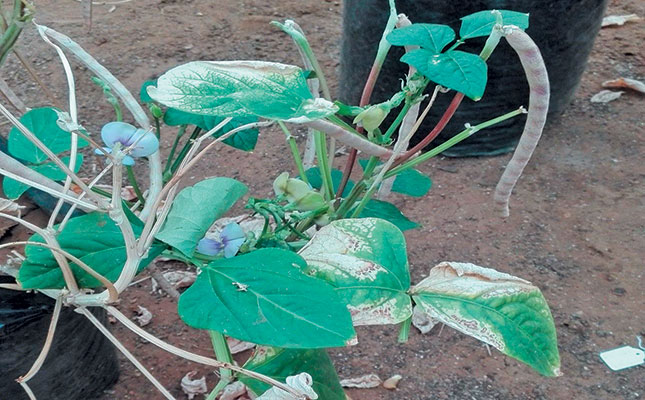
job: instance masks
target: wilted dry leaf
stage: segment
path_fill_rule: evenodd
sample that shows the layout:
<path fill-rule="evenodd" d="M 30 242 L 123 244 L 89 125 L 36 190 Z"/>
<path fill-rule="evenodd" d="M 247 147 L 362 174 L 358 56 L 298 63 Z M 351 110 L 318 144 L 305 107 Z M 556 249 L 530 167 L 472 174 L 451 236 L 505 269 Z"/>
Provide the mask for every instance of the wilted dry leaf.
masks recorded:
<path fill-rule="evenodd" d="M 635 14 L 630 14 L 626 15 L 613 15 L 603 18 L 602 23 L 602 27 L 615 26 L 621 26 L 628 22 L 634 22 L 639 21 L 642 19 Z"/>
<path fill-rule="evenodd" d="M 634 79 L 626 78 L 622 78 L 607 81 L 603 82 L 602 86 L 606 88 L 626 88 L 631 89 L 637 91 L 641 93 L 645 93 L 645 83 Z"/>
<path fill-rule="evenodd" d="M 290 376 L 286 378 L 286 384 L 300 394 L 307 396 L 307 398 L 314 400 L 318 399 L 318 396 L 311 386 L 313 383 L 313 379 L 308 373 L 301 373 L 294 376 Z M 273 387 L 256 399 L 259 400 L 298 400 L 294 396 L 277 387 Z"/>
<path fill-rule="evenodd" d="M 196 279 L 196 273 L 189 271 L 176 270 L 178 271 L 167 271 L 163 273 L 163 277 L 176 289 L 181 289 L 189 287 Z M 152 280 L 152 288 L 151 292 L 154 293 L 159 290 L 159 285 L 153 277 Z"/>
<path fill-rule="evenodd" d="M 374 388 L 380 386 L 382 382 L 381 378 L 375 374 L 367 374 L 359 377 L 344 379 L 340 381 L 341 386 L 349 388 Z"/>
<path fill-rule="evenodd" d="M 182 390 L 187 396 L 189 400 L 192 400 L 196 395 L 201 394 L 207 393 L 208 389 L 207 389 L 205 377 L 203 376 L 199 379 L 193 380 L 193 378 L 197 373 L 197 371 L 191 371 L 184 376 L 181 380 L 181 386 Z"/>
<path fill-rule="evenodd" d="M 603 90 L 591 97 L 590 101 L 593 103 L 607 103 L 615 100 L 619 98 L 624 92 L 622 91 L 617 91 Z"/>
<path fill-rule="evenodd" d="M 398 374 L 397 374 L 387 379 L 383 382 L 383 387 L 389 390 L 393 390 L 397 388 L 398 385 L 402 378 L 402 376 Z"/>
<path fill-rule="evenodd" d="M 412 321 L 412 325 L 416 327 L 422 334 L 426 334 L 436 325 L 437 321 L 433 319 L 425 312 L 419 306 L 415 306 L 413 310 Z"/>
<path fill-rule="evenodd" d="M 163 273 L 164 278 L 177 289 L 180 289 L 188 287 L 194 282 L 196 278 L 196 273 L 189 271 L 168 271 Z"/>
<path fill-rule="evenodd" d="M 247 394 L 247 388 L 241 381 L 237 381 L 233 383 L 226 386 L 223 390 L 219 400 L 236 400 Z"/>
<path fill-rule="evenodd" d="M 151 312 L 147 309 L 146 308 L 139 305 L 138 308 L 138 312 L 137 310 L 138 315 L 133 318 L 141 327 L 147 326 L 150 323 L 153 316 Z"/>
<path fill-rule="evenodd" d="M 229 347 L 231 354 L 236 354 L 253 348 L 257 345 L 255 344 L 250 342 L 242 341 L 239 340 L 234 338 L 228 337 L 227 338 L 227 343 Z"/>

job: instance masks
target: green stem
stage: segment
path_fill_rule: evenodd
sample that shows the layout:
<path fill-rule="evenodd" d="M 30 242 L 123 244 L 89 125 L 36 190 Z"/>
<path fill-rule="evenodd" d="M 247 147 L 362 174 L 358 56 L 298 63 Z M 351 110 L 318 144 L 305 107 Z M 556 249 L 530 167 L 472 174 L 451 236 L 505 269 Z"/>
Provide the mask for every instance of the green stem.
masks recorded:
<path fill-rule="evenodd" d="M 366 182 L 370 179 L 372 175 L 375 168 L 378 164 L 379 159 L 376 157 L 370 157 L 368 162 L 363 173 L 363 177 L 361 179 L 354 187 L 347 197 L 341 204 L 338 210 L 337 214 L 340 218 L 344 218 L 346 213 L 350 210 L 362 192 L 367 186 Z"/>
<path fill-rule="evenodd" d="M 142 205 L 145 205 L 145 200 L 142 192 L 137 182 L 135 177 L 134 172 L 131 166 L 126 166 L 127 176 L 129 181 L 133 188 L 138 199 Z"/>
<path fill-rule="evenodd" d="M 111 103 L 114 109 L 116 117 L 116 121 L 120 121 L 119 122 L 123 121 L 123 116 L 121 108 L 117 100 L 113 103 Z"/>
<path fill-rule="evenodd" d="M 161 134 L 160 127 L 160 122 L 159 118 L 155 117 L 154 116 L 155 128 L 155 133 L 157 137 L 157 139 L 160 139 Z"/>
<path fill-rule="evenodd" d="M 32 19 L 30 11 L 25 11 L 25 5 L 22 0 L 14 0 L 14 6 L 10 21 L 3 33 L 0 39 L 0 67 L 3 64 L 7 56 L 14 46 L 19 36 L 23 29 L 25 23 Z M 5 25 L 6 21 L 2 23 Z M 0 12 L 2 12 L 1 7 Z"/>
<path fill-rule="evenodd" d="M 305 57 L 311 65 L 311 67 L 315 73 L 320 85 L 320 89 L 322 90 L 324 99 L 331 100 L 330 91 L 325 76 L 319 63 L 307 39 L 300 29 L 296 29 L 296 26 L 290 26 L 276 22 L 272 22 L 272 25 L 277 26 L 290 36 Z"/>
<path fill-rule="evenodd" d="M 104 190 L 94 187 L 91 188 L 92 191 L 101 195 L 105 197 L 110 198 L 112 197 L 112 194 Z"/>
<path fill-rule="evenodd" d="M 169 249 L 163 251 L 162 255 L 167 258 L 179 261 L 192 266 L 201 267 L 202 265 L 197 258 L 191 258 L 187 257 L 178 251 Z"/>
<path fill-rule="evenodd" d="M 445 52 L 451 51 L 455 49 L 462 44 L 466 42 L 465 41 L 461 39 L 459 39 Z"/>
<path fill-rule="evenodd" d="M 361 194 L 362 194 L 366 187 L 365 182 L 361 181 L 354 186 L 348 195 L 343 201 L 338 208 L 336 212 L 337 219 L 341 219 L 345 217 L 345 215 L 351 208 Z"/>
<path fill-rule="evenodd" d="M 406 98 L 405 104 L 399 113 L 394 121 L 390 126 L 383 136 L 384 143 L 387 143 L 390 139 L 394 132 L 399 126 L 412 105 L 412 102 Z"/>
<path fill-rule="evenodd" d="M 476 132 L 494 125 L 521 114 L 525 113 L 525 109 L 521 108 L 516 110 L 464 130 L 442 144 L 425 153 L 398 166 L 390 170 L 385 174 L 384 179 L 391 177 L 405 170 L 413 167 L 437 155 L 467 138 Z"/>
<path fill-rule="evenodd" d="M 411 324 L 411 316 L 401 323 L 398 339 L 398 343 L 406 343 L 408 340 Z"/>
<path fill-rule="evenodd" d="M 372 156 L 368 161 L 363 174 L 363 180 L 367 180 L 367 179 L 371 178 L 372 175 L 375 168 L 378 164 L 379 159 L 376 157 Z"/>
<path fill-rule="evenodd" d="M 15 44 L 22 30 L 22 27 L 20 23 L 13 21 L 11 23 L 0 39 L 0 66 L 3 64 L 7 56 Z"/>
<path fill-rule="evenodd" d="M 367 192 L 361 200 L 358 205 L 354 210 L 352 214 L 352 218 L 357 218 L 363 210 L 366 205 L 375 193 L 379 186 L 372 184 Z M 376 157 L 371 157 L 368 162 L 366 166 L 362 180 L 366 183 L 371 177 L 375 168 L 378 164 L 379 159 Z"/>
<path fill-rule="evenodd" d="M 498 29 L 493 29 L 486 42 L 479 56 L 485 61 L 489 58 L 499 43 L 501 38 L 501 34 Z"/>
<path fill-rule="evenodd" d="M 175 170 L 176 171 L 188 152 L 194 141 L 198 136 L 201 131 L 201 128 L 195 127 L 190 137 L 187 142 L 183 146 L 179 154 L 173 163 L 171 167 L 170 172 L 174 174 Z"/>
<path fill-rule="evenodd" d="M 179 141 L 184 134 L 187 127 L 187 125 L 181 125 L 178 131 L 174 140 L 171 148 L 166 162 L 166 166 L 163 172 L 164 175 L 168 172 L 170 171 L 171 163 L 172 160 L 176 151 L 177 146 Z"/>
<path fill-rule="evenodd" d="M 354 210 L 351 216 L 351 218 L 358 218 L 366 205 L 372 197 L 378 188 L 378 186 L 372 185 L 368 191 L 365 194 L 361 200 L 358 205 Z"/>
<path fill-rule="evenodd" d="M 233 360 L 225 337 L 222 333 L 215 331 L 209 331 L 213 348 L 218 361 L 225 362 L 232 364 Z M 219 368 L 220 375 L 220 379 L 218 383 L 206 399 L 210 400 L 214 400 L 221 390 L 231 382 L 232 378 L 232 371 L 224 368 Z"/>
<path fill-rule="evenodd" d="M 279 126 L 280 126 L 284 133 L 292 155 L 295 164 L 298 170 L 300 177 L 304 182 L 309 183 L 308 179 L 307 179 L 303 164 L 297 144 L 295 140 L 286 126 L 283 121 L 278 121 Z"/>
<path fill-rule="evenodd" d="M 316 155 L 318 160 L 318 164 L 321 175 L 322 183 L 323 183 L 322 192 L 326 200 L 330 200 L 334 198 L 333 188 L 333 184 L 331 176 L 331 171 L 328 164 L 328 160 L 325 136 L 322 132 L 315 131 L 314 136 L 316 151 Z"/>

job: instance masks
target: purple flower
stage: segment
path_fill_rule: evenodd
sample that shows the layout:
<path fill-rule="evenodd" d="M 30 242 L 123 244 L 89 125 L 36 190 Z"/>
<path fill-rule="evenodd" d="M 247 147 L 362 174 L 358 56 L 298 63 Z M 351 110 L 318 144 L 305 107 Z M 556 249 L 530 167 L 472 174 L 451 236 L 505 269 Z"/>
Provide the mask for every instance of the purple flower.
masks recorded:
<path fill-rule="evenodd" d="M 197 247 L 197 251 L 205 255 L 215 256 L 224 251 L 224 258 L 231 258 L 235 256 L 240 248 L 246 240 L 245 234 L 241 228 L 237 223 L 234 222 L 227 225 L 221 232 L 219 241 L 214 239 L 204 238 L 200 240 Z"/>
<path fill-rule="evenodd" d="M 104 150 L 110 154 L 116 143 L 120 143 L 122 150 L 134 144 L 128 155 L 123 158 L 122 165 L 132 166 L 135 162 L 133 157 L 145 157 L 155 152 L 159 147 L 159 142 L 156 136 L 152 132 L 142 129 L 138 129 L 134 126 L 130 124 L 122 122 L 111 122 L 103 126 L 101 133 L 101 137 L 106 146 Z M 96 148 L 95 152 L 98 154 L 104 154 Z"/>

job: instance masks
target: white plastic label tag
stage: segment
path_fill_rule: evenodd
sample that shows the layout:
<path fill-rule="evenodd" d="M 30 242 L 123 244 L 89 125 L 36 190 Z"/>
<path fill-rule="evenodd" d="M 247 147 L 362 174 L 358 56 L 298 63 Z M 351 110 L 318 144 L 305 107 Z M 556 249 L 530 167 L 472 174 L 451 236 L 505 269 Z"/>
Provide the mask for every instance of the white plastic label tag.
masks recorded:
<path fill-rule="evenodd" d="M 624 346 L 618 348 L 606 351 L 600 353 L 600 357 L 610 369 L 617 371 L 639 365 L 645 363 L 645 351 L 641 349 L 629 346 Z"/>

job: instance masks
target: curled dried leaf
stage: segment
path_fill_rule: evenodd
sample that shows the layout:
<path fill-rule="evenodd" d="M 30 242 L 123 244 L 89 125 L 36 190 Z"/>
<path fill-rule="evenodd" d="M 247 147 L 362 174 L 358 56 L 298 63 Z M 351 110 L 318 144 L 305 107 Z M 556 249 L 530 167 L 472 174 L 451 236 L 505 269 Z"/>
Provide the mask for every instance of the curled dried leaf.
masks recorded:
<path fill-rule="evenodd" d="M 206 384 L 206 380 L 204 376 L 198 379 L 193 379 L 197 373 L 197 371 L 191 371 L 184 376 L 181 380 L 181 386 L 182 390 L 187 396 L 189 400 L 192 400 L 196 395 L 207 393 L 208 390 Z"/>
<path fill-rule="evenodd" d="M 153 316 L 151 312 L 147 309 L 146 308 L 139 305 L 138 308 L 138 312 L 137 310 L 138 315 L 133 318 L 138 325 L 142 327 L 149 325 Z"/>
<path fill-rule="evenodd" d="M 416 328 L 423 334 L 430 332 L 435 325 L 439 322 L 435 320 L 421 308 L 416 305 L 413 310 L 412 319 L 412 325 Z"/>
<path fill-rule="evenodd" d="M 358 377 L 354 378 L 350 378 L 344 379 L 340 381 L 341 386 L 348 388 L 374 388 L 379 386 L 383 383 L 381 379 L 378 375 L 371 373 L 373 374 L 368 374 Z"/>
<path fill-rule="evenodd" d="M 602 90 L 591 97 L 590 101 L 593 103 L 607 103 L 615 100 L 619 98 L 624 92 L 622 91 L 617 91 L 617 92 L 609 90 Z"/>
<path fill-rule="evenodd" d="M 227 341 L 231 354 L 236 354 L 253 348 L 257 345 L 255 344 L 250 342 L 242 341 L 239 340 L 231 337 L 227 337 Z"/>
<path fill-rule="evenodd" d="M 223 390 L 219 400 L 237 400 L 246 395 L 247 393 L 247 388 L 242 382 L 238 381 L 226 386 Z"/>
<path fill-rule="evenodd" d="M 311 400 L 318 399 L 318 396 L 312 388 L 313 378 L 307 373 L 301 373 L 294 376 L 290 376 L 286 378 L 286 384 L 300 394 Z M 283 390 L 276 387 L 273 387 L 256 399 L 259 400 L 299 400 L 291 394 Z"/>
<path fill-rule="evenodd" d="M 163 273 L 163 277 L 176 289 L 181 289 L 189 287 L 196 279 L 196 273 L 189 271 L 183 271 L 179 270 L 177 271 L 167 271 Z M 159 285 L 153 277 L 152 279 L 152 293 L 159 291 Z"/>
<path fill-rule="evenodd" d="M 626 15 L 611 15 L 603 18 L 601 27 L 616 26 L 621 26 L 628 22 L 633 22 L 640 21 L 642 18 L 635 14 L 630 14 Z"/>
<path fill-rule="evenodd" d="M 641 93 L 645 93 L 645 83 L 634 79 L 620 77 L 622 78 L 618 78 L 618 79 L 606 81 L 602 83 L 602 86 L 606 88 L 624 88 L 631 89 L 637 91 Z"/>

